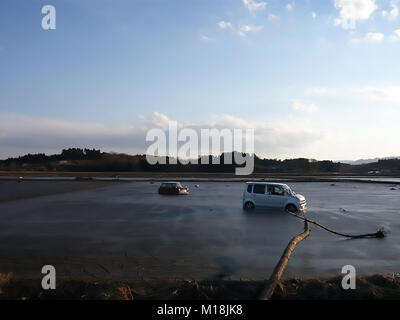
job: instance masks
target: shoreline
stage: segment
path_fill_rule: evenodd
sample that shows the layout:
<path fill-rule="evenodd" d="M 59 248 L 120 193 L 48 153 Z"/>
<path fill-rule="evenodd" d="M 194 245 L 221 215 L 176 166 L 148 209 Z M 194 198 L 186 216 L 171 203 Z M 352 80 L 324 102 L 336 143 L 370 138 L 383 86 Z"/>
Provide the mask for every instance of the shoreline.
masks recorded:
<path fill-rule="evenodd" d="M 368 175 L 334 174 L 282 174 L 257 173 L 247 176 L 239 176 L 229 173 L 193 173 L 171 172 L 158 173 L 138 172 L 58 172 L 22 171 L 0 171 L 0 183 L 4 181 L 15 181 L 20 182 L 24 181 L 79 182 L 159 182 L 169 180 L 181 180 L 181 182 L 238 182 L 259 181 L 263 182 L 267 181 L 276 182 L 327 182 L 334 183 L 343 182 L 370 183 L 400 185 L 400 176 L 396 175 Z"/>
<path fill-rule="evenodd" d="M 263 177 L 267 176 L 274 177 L 299 177 L 303 176 L 318 177 L 341 177 L 345 176 L 352 177 L 368 177 L 383 178 L 387 177 L 400 178 L 400 174 L 368 174 L 346 173 L 333 173 L 329 172 L 321 173 L 303 173 L 299 172 L 289 173 L 283 173 L 259 172 L 246 176 L 238 176 L 233 173 L 221 172 L 156 172 L 134 171 L 112 171 L 108 172 L 102 171 L 17 171 L 4 171 L 0 170 L 0 176 L 35 176 L 58 177 L 83 176 L 115 177 L 115 176 L 126 177 L 166 177 L 170 176 L 191 177 L 217 177 L 221 178 L 248 177 Z"/>
<path fill-rule="evenodd" d="M 66 299 L 71 300 L 239 300 L 257 300 L 260 293 L 267 283 L 267 279 L 263 281 L 243 280 L 187 280 L 167 279 L 163 280 L 155 279 L 143 279 L 120 281 L 97 280 L 95 281 L 58 279 L 56 290 L 42 290 L 41 285 L 41 278 L 15 278 L 10 274 L 0 274 L 0 300 L 48 300 L 55 299 L 62 300 Z M 275 290 L 272 300 L 352 300 L 369 299 L 373 300 L 388 299 L 400 300 L 400 277 L 381 274 L 357 277 L 355 290 L 344 290 L 341 286 L 342 276 L 327 278 L 314 278 L 310 279 L 294 278 L 284 279 Z"/>

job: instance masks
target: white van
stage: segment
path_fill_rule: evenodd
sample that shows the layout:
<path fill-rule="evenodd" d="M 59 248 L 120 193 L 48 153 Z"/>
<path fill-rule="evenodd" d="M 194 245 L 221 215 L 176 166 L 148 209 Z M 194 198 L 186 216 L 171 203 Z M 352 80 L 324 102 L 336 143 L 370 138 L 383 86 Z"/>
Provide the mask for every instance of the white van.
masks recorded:
<path fill-rule="evenodd" d="M 292 191 L 288 185 L 279 183 L 255 182 L 247 182 L 243 194 L 243 208 L 248 210 L 256 208 L 280 208 L 294 212 L 306 212 L 307 208 L 305 197 Z"/>

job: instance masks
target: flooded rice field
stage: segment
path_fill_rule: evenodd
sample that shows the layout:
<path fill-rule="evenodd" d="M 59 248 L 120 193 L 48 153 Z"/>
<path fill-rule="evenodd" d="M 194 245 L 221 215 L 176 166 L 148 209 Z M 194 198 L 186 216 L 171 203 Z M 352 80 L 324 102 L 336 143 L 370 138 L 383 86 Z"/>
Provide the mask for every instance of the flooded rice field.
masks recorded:
<path fill-rule="evenodd" d="M 50 264 L 56 267 L 58 277 L 68 278 L 113 279 L 159 278 L 198 279 L 267 279 L 290 239 L 303 230 L 303 222 L 281 211 L 259 210 L 248 212 L 242 210 L 242 196 L 244 184 L 239 182 L 184 182 L 191 190 L 189 196 L 162 196 L 157 193 L 158 183 L 140 182 L 109 183 L 105 182 L 45 181 L 0 181 L 0 214 L 0 273 L 12 272 L 16 275 L 39 275 L 43 265 Z M 331 228 L 345 233 L 356 234 L 373 232 L 382 227 L 389 233 L 385 239 L 362 239 L 350 240 L 331 234 L 312 225 L 310 236 L 297 247 L 285 273 L 286 277 L 296 276 L 305 278 L 331 276 L 340 274 L 342 266 L 349 264 L 354 266 L 359 274 L 400 272 L 400 189 L 397 185 L 341 182 L 313 182 L 305 183 L 288 183 L 291 188 L 306 197 L 308 204 L 308 216 Z"/>

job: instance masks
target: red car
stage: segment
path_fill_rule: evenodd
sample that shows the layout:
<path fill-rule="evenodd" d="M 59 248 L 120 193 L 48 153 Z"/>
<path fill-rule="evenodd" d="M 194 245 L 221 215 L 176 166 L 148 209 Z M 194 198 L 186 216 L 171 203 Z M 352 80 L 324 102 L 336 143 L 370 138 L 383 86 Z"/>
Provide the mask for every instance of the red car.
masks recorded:
<path fill-rule="evenodd" d="M 162 183 L 158 190 L 159 194 L 166 194 L 183 195 L 187 195 L 189 191 L 188 187 L 184 187 L 178 182 L 165 182 L 163 183 Z"/>

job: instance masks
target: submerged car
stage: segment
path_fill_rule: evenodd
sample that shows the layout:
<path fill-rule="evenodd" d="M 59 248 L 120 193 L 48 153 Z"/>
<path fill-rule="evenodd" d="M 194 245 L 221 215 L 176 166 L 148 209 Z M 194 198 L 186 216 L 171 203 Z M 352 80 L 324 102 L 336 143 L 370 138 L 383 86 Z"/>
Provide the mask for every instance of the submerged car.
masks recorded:
<path fill-rule="evenodd" d="M 243 194 L 243 208 L 248 210 L 256 208 L 279 208 L 294 212 L 301 212 L 305 213 L 307 209 L 307 205 L 305 197 L 292 191 L 288 185 L 278 183 L 256 182 L 247 182 Z"/>
<path fill-rule="evenodd" d="M 159 194 L 165 194 L 182 195 L 186 195 L 189 193 L 189 189 L 186 185 L 185 187 L 183 186 L 178 182 L 163 182 L 160 186 L 158 190 Z"/>

